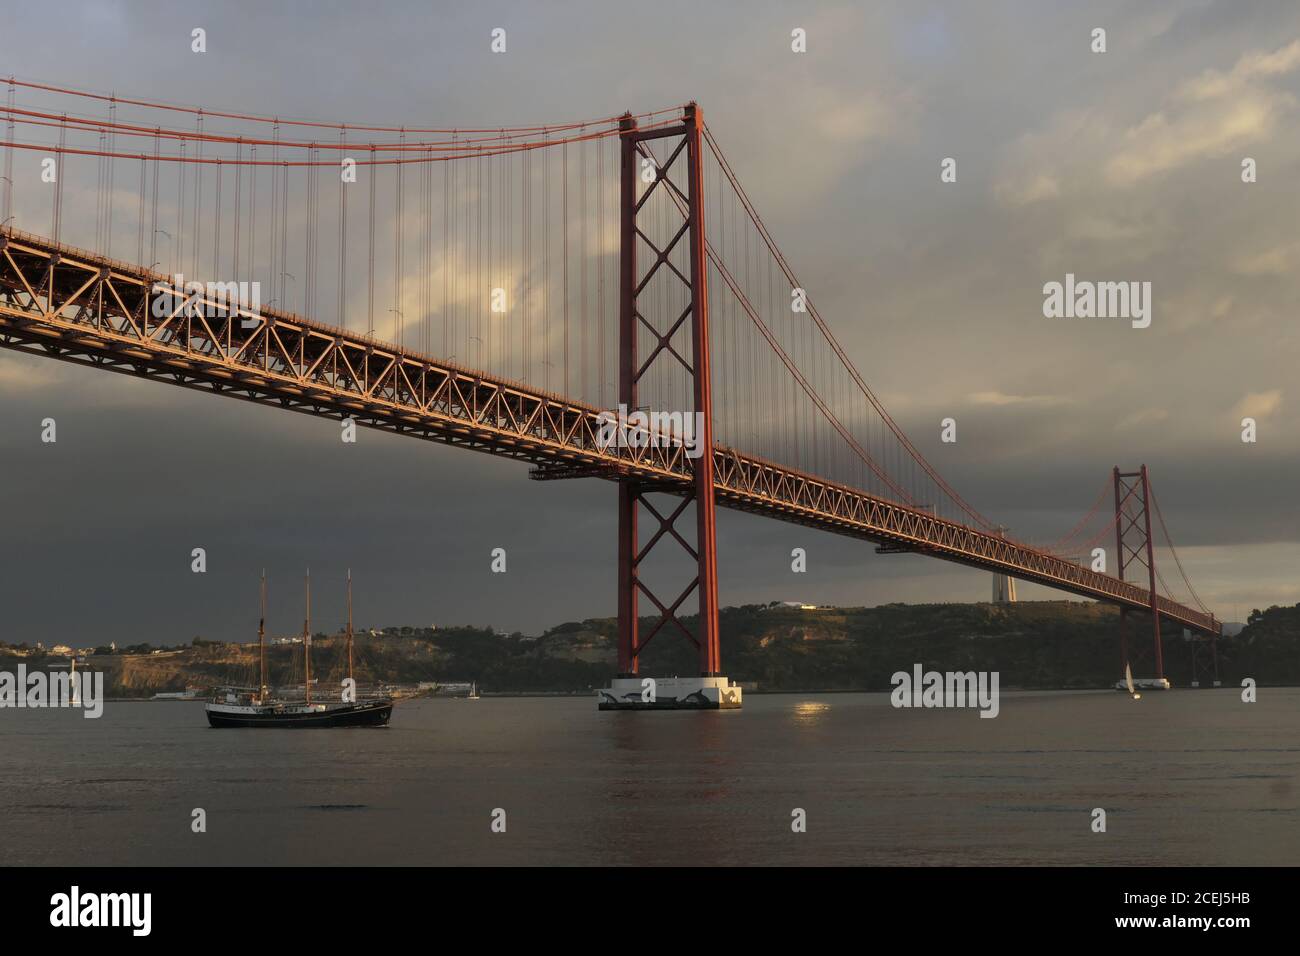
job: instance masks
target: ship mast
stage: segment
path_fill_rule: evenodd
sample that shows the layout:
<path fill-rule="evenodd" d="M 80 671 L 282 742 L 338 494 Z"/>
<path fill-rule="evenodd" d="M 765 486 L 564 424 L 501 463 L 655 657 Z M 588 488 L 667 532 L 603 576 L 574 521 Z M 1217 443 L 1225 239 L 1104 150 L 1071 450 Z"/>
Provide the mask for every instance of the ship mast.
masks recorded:
<path fill-rule="evenodd" d="M 306 587 L 306 615 L 304 621 L 304 651 L 306 690 L 306 703 L 311 704 L 311 672 L 310 657 L 311 635 L 311 600 L 310 573 L 309 568 L 305 579 Z"/>
<path fill-rule="evenodd" d="M 348 676 L 355 696 L 355 685 L 353 669 L 353 632 L 352 609 L 352 582 L 350 568 L 347 577 L 347 642 L 348 664 Z"/>
<path fill-rule="evenodd" d="M 267 691 L 265 640 L 266 587 L 266 576 L 264 568 L 261 580 L 260 595 L 259 642 L 260 674 L 259 692 L 261 701 L 265 702 Z"/>

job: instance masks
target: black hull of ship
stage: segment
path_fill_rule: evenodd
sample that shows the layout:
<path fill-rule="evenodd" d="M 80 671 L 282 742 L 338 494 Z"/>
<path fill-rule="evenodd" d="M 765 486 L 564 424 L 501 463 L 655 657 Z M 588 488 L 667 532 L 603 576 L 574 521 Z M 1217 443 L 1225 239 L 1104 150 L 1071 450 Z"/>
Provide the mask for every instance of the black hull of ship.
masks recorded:
<path fill-rule="evenodd" d="M 378 727 L 387 725 L 391 716 L 392 702 L 361 703 L 352 708 L 340 709 L 317 713 L 293 714 L 228 714 L 207 710 L 209 725 L 214 728 L 325 728 L 348 727 Z"/>

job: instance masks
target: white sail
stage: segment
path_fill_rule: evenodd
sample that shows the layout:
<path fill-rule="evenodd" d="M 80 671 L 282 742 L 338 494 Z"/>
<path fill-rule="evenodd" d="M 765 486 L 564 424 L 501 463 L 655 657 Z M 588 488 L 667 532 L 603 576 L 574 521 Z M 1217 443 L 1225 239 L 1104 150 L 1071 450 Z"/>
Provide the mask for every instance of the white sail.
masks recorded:
<path fill-rule="evenodd" d="M 1131 694 L 1135 694 L 1135 687 L 1131 672 L 1131 667 L 1126 662 L 1125 680 L 1128 692 Z"/>

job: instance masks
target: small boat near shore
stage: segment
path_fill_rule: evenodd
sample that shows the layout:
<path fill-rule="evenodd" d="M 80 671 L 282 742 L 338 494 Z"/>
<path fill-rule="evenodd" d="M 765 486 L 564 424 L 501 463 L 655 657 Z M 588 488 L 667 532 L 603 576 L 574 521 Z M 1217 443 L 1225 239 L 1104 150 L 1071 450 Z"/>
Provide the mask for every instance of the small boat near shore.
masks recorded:
<path fill-rule="evenodd" d="M 1126 664 L 1124 679 L 1117 681 L 1114 689 L 1126 692 L 1135 697 L 1140 699 L 1140 691 L 1149 690 L 1170 690 L 1172 685 L 1167 678 L 1133 678 L 1130 666 Z"/>
<path fill-rule="evenodd" d="M 199 692 L 197 688 L 188 687 L 182 692 L 160 692 L 156 693 L 149 699 L 155 701 L 190 701 L 199 699 Z"/>
<path fill-rule="evenodd" d="M 306 614 L 303 632 L 305 682 L 300 699 L 293 693 L 273 694 L 267 683 L 265 641 L 266 581 L 263 573 L 261 587 L 261 617 L 259 623 L 260 682 L 257 688 L 221 687 L 205 707 L 208 722 L 212 728 L 318 728 L 387 726 L 394 704 L 389 696 L 357 697 L 353 668 L 353 644 L 351 576 L 349 571 L 347 589 L 347 642 L 348 676 L 341 696 L 322 699 L 318 693 L 313 700 L 311 669 L 310 574 L 306 581 Z"/>

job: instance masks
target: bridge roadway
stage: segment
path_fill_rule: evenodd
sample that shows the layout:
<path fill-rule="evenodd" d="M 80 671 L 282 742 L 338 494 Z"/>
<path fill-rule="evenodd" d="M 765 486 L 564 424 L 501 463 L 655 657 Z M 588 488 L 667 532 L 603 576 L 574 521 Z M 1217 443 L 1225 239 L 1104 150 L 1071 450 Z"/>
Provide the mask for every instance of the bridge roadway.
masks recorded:
<path fill-rule="evenodd" d="M 599 409 L 529 386 L 400 349 L 375 339 L 274 310 L 247 311 L 215 294 L 169 295 L 172 278 L 20 231 L 0 231 L 0 346 L 321 416 L 355 419 L 358 424 L 531 462 L 537 479 L 593 476 L 611 480 L 634 480 L 671 494 L 689 495 L 692 464 L 683 447 L 669 443 L 608 442 Z M 714 447 L 716 501 L 721 505 L 1019 578 L 1132 609 L 1151 610 L 1151 591 L 1040 550 L 718 445 Z M 1219 634 L 1219 621 L 1198 610 L 1157 595 L 1159 614 L 1197 632 Z"/>

